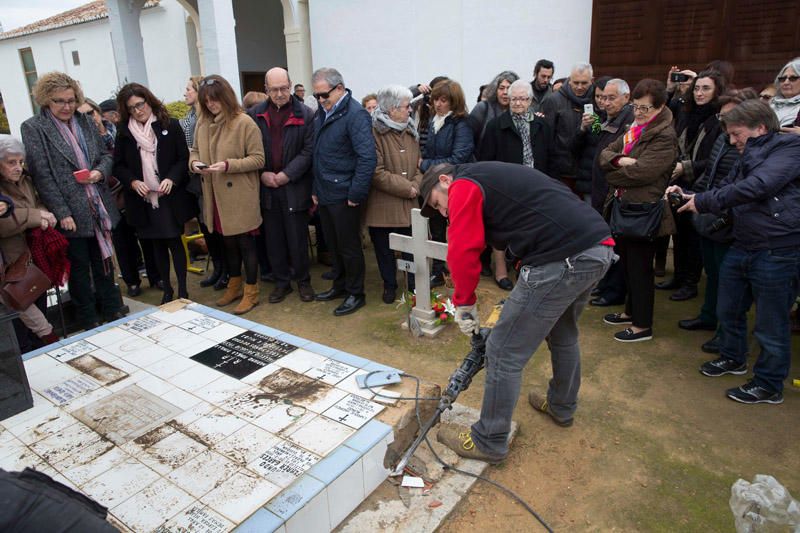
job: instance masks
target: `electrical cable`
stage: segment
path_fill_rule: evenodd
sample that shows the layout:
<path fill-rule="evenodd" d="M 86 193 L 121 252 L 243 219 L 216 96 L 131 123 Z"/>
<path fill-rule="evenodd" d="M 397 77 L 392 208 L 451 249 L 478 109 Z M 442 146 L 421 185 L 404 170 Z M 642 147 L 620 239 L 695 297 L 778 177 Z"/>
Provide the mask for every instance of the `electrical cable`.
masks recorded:
<path fill-rule="evenodd" d="M 454 466 L 447 463 L 437 454 L 430 442 L 426 434 L 424 440 L 435 459 L 440 463 L 445 470 L 451 470 L 457 473 L 483 481 L 493 486 L 524 507 L 545 529 L 549 533 L 553 533 L 553 530 L 528 503 L 512 490 L 484 476 L 459 469 Z M 401 371 L 400 375 L 415 380 L 416 384 L 414 397 L 399 397 L 384 395 L 372 389 L 380 385 L 368 386 L 368 376 L 380 371 L 371 371 L 365 378 L 366 388 L 372 393 L 382 397 L 397 400 L 415 400 L 415 413 L 419 428 L 423 427 L 422 421 L 419 409 L 419 401 L 438 401 L 442 398 L 422 397 L 419 396 L 421 384 L 420 378 Z"/>

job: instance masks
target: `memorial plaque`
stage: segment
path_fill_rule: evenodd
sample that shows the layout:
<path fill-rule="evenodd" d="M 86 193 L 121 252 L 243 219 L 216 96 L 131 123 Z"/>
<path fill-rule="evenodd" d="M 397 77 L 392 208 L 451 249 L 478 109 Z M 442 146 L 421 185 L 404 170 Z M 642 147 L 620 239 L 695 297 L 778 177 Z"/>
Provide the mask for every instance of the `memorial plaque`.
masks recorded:
<path fill-rule="evenodd" d="M 87 376 L 79 375 L 42 391 L 43 395 L 58 405 L 64 404 L 87 393 L 100 388 L 100 384 Z"/>
<path fill-rule="evenodd" d="M 240 379 L 276 361 L 287 354 L 297 349 L 297 347 L 268 336 L 252 331 L 246 331 L 220 343 L 191 357 L 191 359 L 210 367 L 236 379 Z"/>
<path fill-rule="evenodd" d="M 318 461 L 319 457 L 291 443 L 285 441 L 277 444 L 262 454 L 253 462 L 249 465 L 250 469 L 260 474 L 270 481 L 281 487 L 286 487 Z"/>
<path fill-rule="evenodd" d="M 194 505 L 185 510 L 165 524 L 156 529 L 154 533 L 226 533 L 235 526 L 223 517 L 212 511 L 208 508 L 200 505 Z"/>
<path fill-rule="evenodd" d="M 201 316 L 181 324 L 178 326 L 193 333 L 200 334 L 210 330 L 222 324 L 222 322 L 213 318 L 205 316 Z"/>
<path fill-rule="evenodd" d="M 164 329 L 171 326 L 172 324 L 159 320 L 148 315 L 146 315 L 123 324 L 119 327 L 124 330 L 140 335 L 147 335 L 160 329 Z"/>
<path fill-rule="evenodd" d="M 351 394 L 334 405 L 324 412 L 323 415 L 331 419 L 342 423 L 357 430 L 385 408 L 376 403 L 361 397 Z"/>
<path fill-rule="evenodd" d="M 113 394 L 88 405 L 72 413 L 77 419 L 118 445 L 122 444 L 143 435 L 178 415 L 182 410 L 135 385 L 132 385 Z"/>
<path fill-rule="evenodd" d="M 90 376 L 103 385 L 110 385 L 128 377 L 129 374 L 89 354 L 70 360 L 67 364 L 80 371 Z"/>
<path fill-rule="evenodd" d="M 88 341 L 82 340 L 78 341 L 63 347 L 49 352 L 49 355 L 60 361 L 66 362 L 98 349 L 98 347 Z"/>
<path fill-rule="evenodd" d="M 320 380 L 331 385 L 336 385 L 357 370 L 357 368 L 332 359 L 327 359 L 323 364 L 306 372 L 305 375 L 314 379 Z"/>

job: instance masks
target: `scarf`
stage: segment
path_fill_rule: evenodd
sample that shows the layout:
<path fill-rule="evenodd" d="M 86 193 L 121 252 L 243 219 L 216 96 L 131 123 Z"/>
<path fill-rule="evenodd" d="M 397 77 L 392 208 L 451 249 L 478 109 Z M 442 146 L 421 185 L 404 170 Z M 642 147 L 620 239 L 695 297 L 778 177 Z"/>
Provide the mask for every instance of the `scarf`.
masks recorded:
<path fill-rule="evenodd" d="M 144 125 L 130 116 L 128 124 L 129 130 L 137 143 L 141 160 L 142 170 L 142 177 L 150 192 L 147 194 L 146 201 L 150 203 L 153 209 L 159 208 L 158 193 L 160 183 L 158 177 L 158 171 L 156 158 L 157 142 L 157 137 L 152 126 L 156 119 L 152 113 Z"/>
<path fill-rule="evenodd" d="M 530 123 L 535 119 L 533 114 L 529 109 L 523 114 L 511 113 L 512 122 L 515 128 L 521 137 L 523 150 L 523 165 L 534 169 L 534 163 L 532 141 L 530 134 Z"/>
<path fill-rule="evenodd" d="M 416 140 L 419 140 L 419 134 L 410 119 L 404 123 L 399 123 L 393 120 L 385 113 L 378 108 L 372 114 L 373 123 L 381 123 L 393 130 L 397 131 L 401 133 L 407 130 L 413 135 Z"/>
<path fill-rule="evenodd" d="M 444 124 L 447 117 L 448 117 L 453 113 L 450 111 L 444 116 L 435 115 L 432 120 L 432 127 L 435 134 L 439 133 L 438 132 Z"/>
<path fill-rule="evenodd" d="M 183 130 L 188 148 L 191 149 L 193 145 L 195 128 L 197 120 L 197 114 L 194 106 L 192 106 L 188 114 L 183 118 L 179 122 Z"/>
<path fill-rule="evenodd" d="M 113 247 L 111 235 L 112 226 L 111 219 L 102 200 L 97 184 L 88 184 L 82 184 L 86 194 L 94 225 L 94 231 L 101 253 L 105 268 L 110 269 L 110 259 L 113 254 Z M 46 115 L 52 120 L 63 139 L 72 149 L 80 169 L 89 169 L 88 156 L 89 151 L 83 132 L 74 115 L 70 119 L 69 124 L 66 124 L 54 116 L 49 109 L 45 109 Z"/>
<path fill-rule="evenodd" d="M 791 125 L 800 110 L 800 93 L 791 98 L 784 98 L 776 95 L 771 101 L 770 105 L 775 112 L 781 126 Z"/>
<path fill-rule="evenodd" d="M 62 234 L 53 228 L 46 229 L 36 228 L 28 232 L 26 238 L 33 262 L 50 280 L 54 286 L 59 287 L 65 284 L 69 278 L 71 264 L 67 255 L 68 241 Z"/>
<path fill-rule="evenodd" d="M 586 104 L 593 103 L 594 85 L 590 86 L 584 96 L 580 97 L 574 94 L 567 80 L 565 81 L 560 89 L 560 93 L 570 100 L 574 106 L 580 108 L 582 113 L 583 106 Z"/>
<path fill-rule="evenodd" d="M 660 111 L 644 124 L 639 125 L 634 122 L 625 134 L 623 138 L 624 142 L 623 153 L 625 156 L 629 155 L 633 148 L 638 142 L 645 130 L 660 114 Z"/>
<path fill-rule="evenodd" d="M 105 133 L 100 135 L 106 148 L 109 153 L 113 154 L 114 150 L 116 134 L 116 126 L 110 122 L 103 119 L 102 122 L 105 129 Z"/>

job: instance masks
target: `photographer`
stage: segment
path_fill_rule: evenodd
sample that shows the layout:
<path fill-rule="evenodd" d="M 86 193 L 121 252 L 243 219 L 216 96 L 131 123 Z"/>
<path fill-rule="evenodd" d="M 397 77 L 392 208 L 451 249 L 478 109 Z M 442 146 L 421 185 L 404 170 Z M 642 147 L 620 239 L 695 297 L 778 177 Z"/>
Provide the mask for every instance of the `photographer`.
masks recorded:
<path fill-rule="evenodd" d="M 779 134 L 780 126 L 774 112 L 763 102 L 749 99 L 722 116 L 722 123 L 741 157 L 720 188 L 695 195 L 682 193 L 686 203 L 678 211 L 721 214 L 730 209 L 733 222 L 733 244 L 722 262 L 717 306 L 721 328 L 720 357 L 701 366 L 700 373 L 712 377 L 728 374 L 742 375 L 747 372 L 747 312 L 754 302 L 757 308 L 754 334 L 762 349 L 753 370 L 754 378 L 743 385 L 726 391 L 729 398 L 744 403 L 783 403 L 783 381 L 788 375 L 791 357 L 789 312 L 797 295 L 800 260 L 800 165 L 800 136 Z M 673 186 L 667 192 L 682 192 L 679 187 Z"/>

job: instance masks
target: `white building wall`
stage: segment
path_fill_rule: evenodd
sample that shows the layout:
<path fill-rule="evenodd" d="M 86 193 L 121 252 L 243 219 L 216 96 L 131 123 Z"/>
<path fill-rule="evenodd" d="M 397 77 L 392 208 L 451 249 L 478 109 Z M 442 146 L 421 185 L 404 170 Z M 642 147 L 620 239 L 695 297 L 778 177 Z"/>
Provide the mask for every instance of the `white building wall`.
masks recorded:
<path fill-rule="evenodd" d="M 18 49 L 31 48 L 38 75 L 53 71 L 67 72 L 80 82 L 86 96 L 99 102 L 112 97 L 125 80 L 118 80 L 111 42 L 108 19 L 96 21 L 0 41 L 0 86 L 8 116 L 11 133 L 18 136 L 20 124 L 33 114 Z M 150 89 L 166 102 L 181 99 L 190 70 L 184 19 L 185 11 L 173 0 L 164 0 L 160 6 L 142 11 L 141 22 Z M 78 50 L 81 66 L 72 66 L 71 50 Z M 62 47 L 64 41 L 70 42 Z"/>
<path fill-rule="evenodd" d="M 460 82 L 464 88 L 469 108 L 476 102 L 478 89 L 503 70 L 513 70 L 524 79 L 531 80 L 534 63 L 541 58 L 552 59 L 556 65 L 556 77 L 568 76 L 571 63 L 589 60 L 592 0 L 508 0 L 491 4 L 483 0 L 411 0 L 404 2 L 381 0 L 327 0 L 309 2 L 313 63 L 314 69 L 326 66 L 337 68 L 343 75 L 347 85 L 358 98 L 391 82 L 406 85 L 429 81 L 437 75 L 446 75 Z"/>

